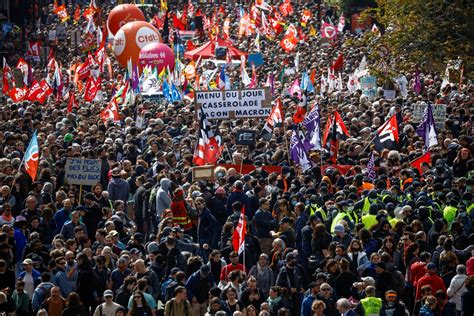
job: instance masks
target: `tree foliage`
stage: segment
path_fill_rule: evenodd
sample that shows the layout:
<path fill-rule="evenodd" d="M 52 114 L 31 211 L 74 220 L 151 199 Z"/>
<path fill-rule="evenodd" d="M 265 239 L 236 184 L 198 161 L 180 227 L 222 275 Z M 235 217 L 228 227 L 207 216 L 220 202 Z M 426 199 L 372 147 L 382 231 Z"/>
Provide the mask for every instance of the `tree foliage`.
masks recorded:
<path fill-rule="evenodd" d="M 371 53 L 370 57 L 377 65 L 383 60 L 389 65 L 388 73 L 403 70 L 413 70 L 415 65 L 422 69 L 442 72 L 450 61 L 460 59 L 465 69 L 465 76 L 469 75 L 474 67 L 474 17 L 473 13 L 474 1 L 452 0 L 377 0 L 377 7 L 367 9 L 363 15 L 370 15 L 381 27 L 383 35 L 379 36 L 369 31 L 363 37 L 357 45 L 367 45 Z M 380 52 L 387 48 L 389 52 L 388 56 Z"/>

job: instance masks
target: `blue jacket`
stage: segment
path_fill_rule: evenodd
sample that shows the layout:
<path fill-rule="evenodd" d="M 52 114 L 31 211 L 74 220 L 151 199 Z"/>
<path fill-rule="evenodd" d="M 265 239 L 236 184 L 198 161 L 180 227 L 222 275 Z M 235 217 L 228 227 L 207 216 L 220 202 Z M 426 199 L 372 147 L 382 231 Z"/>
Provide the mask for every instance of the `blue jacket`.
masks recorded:
<path fill-rule="evenodd" d="M 128 201 L 130 192 L 129 185 L 126 181 L 120 178 L 113 178 L 109 183 L 107 189 L 107 190 L 109 194 L 109 199 L 112 201 L 121 200 L 125 202 L 127 202 Z"/>
<path fill-rule="evenodd" d="M 54 219 L 56 222 L 56 234 L 59 234 L 63 226 L 66 222 L 66 221 L 70 220 L 70 216 L 71 210 L 68 211 L 63 208 L 54 214 Z"/>
<path fill-rule="evenodd" d="M 52 282 L 61 289 L 61 293 L 62 297 L 66 297 L 75 290 L 72 285 L 69 281 L 68 279 L 65 271 L 60 270 L 56 272 L 53 276 Z"/>
<path fill-rule="evenodd" d="M 33 311 L 37 312 L 38 311 L 46 296 L 51 290 L 51 288 L 55 286 L 53 283 L 49 282 L 43 282 L 38 285 L 35 290 L 32 299 L 32 305 Z"/>
<path fill-rule="evenodd" d="M 26 237 L 21 230 L 22 229 L 15 228 L 14 231 L 15 250 L 15 254 L 16 262 L 21 262 L 23 254 L 24 248 L 25 248 L 27 243 L 27 239 Z"/>
<path fill-rule="evenodd" d="M 232 208 L 232 204 L 237 201 L 241 202 L 245 209 L 250 209 L 249 200 L 249 198 L 245 192 L 241 191 L 232 191 L 228 197 L 227 202 L 227 215 L 230 216 L 233 212 Z"/>
<path fill-rule="evenodd" d="M 278 228 L 278 224 L 274 218 L 273 217 L 270 211 L 264 211 L 260 209 L 256 212 L 256 213 L 253 220 L 254 232 L 255 236 L 258 238 L 271 238 L 270 231 L 274 230 Z"/>
<path fill-rule="evenodd" d="M 74 231 L 76 226 L 80 226 L 82 227 L 85 235 L 87 235 L 87 230 L 86 226 L 82 223 L 79 223 L 76 225 L 71 221 L 68 221 L 63 225 L 61 230 L 60 232 L 61 234 L 66 240 L 75 238 L 75 231 Z"/>
<path fill-rule="evenodd" d="M 196 296 L 195 292 L 193 292 L 199 289 L 199 288 L 203 288 L 202 279 L 201 280 L 200 270 L 199 270 L 195 272 L 188 278 L 188 279 L 185 285 L 186 288 L 189 301 L 191 301 L 194 296 Z M 210 289 L 215 286 L 215 282 L 212 273 L 209 273 L 207 277 L 208 283 L 207 285 Z"/>
<path fill-rule="evenodd" d="M 316 297 L 310 294 L 311 295 L 308 295 L 303 299 L 301 307 L 301 316 L 311 316 L 312 314 L 312 305 L 313 303 L 316 299 Z"/>
<path fill-rule="evenodd" d="M 38 271 L 34 269 L 32 270 L 32 274 L 34 282 L 35 287 L 39 285 L 41 282 L 41 273 Z M 26 271 L 23 271 L 19 274 L 18 279 L 18 280 L 22 280 L 25 276 L 26 275 Z"/>

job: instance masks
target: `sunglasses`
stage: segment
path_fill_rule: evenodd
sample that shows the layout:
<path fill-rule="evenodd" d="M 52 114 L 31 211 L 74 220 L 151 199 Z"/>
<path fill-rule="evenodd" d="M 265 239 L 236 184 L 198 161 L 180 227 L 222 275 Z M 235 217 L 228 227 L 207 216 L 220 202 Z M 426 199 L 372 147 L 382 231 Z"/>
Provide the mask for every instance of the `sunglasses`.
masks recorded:
<path fill-rule="evenodd" d="M 141 296 L 134 296 L 134 299 L 141 299 Z"/>
<path fill-rule="evenodd" d="M 112 298 L 114 296 L 108 295 L 106 296 L 104 297 L 106 298 Z"/>
<path fill-rule="evenodd" d="M 321 289 L 321 291 L 329 291 L 332 289 L 328 288 L 325 288 Z"/>

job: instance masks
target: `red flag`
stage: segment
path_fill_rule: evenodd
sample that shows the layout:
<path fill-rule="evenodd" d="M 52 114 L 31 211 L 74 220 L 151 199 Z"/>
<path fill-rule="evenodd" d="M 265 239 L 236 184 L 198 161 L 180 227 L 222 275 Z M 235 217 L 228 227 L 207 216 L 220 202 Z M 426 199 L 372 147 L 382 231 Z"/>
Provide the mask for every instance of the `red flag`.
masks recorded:
<path fill-rule="evenodd" d="M 305 27 L 306 27 L 307 24 L 312 17 L 312 14 L 310 10 L 304 10 L 300 21 L 302 26 Z"/>
<path fill-rule="evenodd" d="M 68 113 L 71 113 L 74 106 L 78 106 L 76 104 L 75 91 L 73 90 L 72 89 L 69 93 L 70 95 L 68 103 L 68 108 L 67 106 Z"/>
<path fill-rule="evenodd" d="M 304 119 L 305 115 L 307 111 L 306 106 L 302 106 L 298 105 L 295 113 L 293 116 L 293 120 L 294 124 L 298 124 L 302 122 Z"/>
<path fill-rule="evenodd" d="M 187 51 L 190 51 L 196 48 L 196 44 L 195 46 L 194 43 L 190 40 L 188 40 L 187 43 Z"/>
<path fill-rule="evenodd" d="M 349 137 L 349 133 L 339 113 L 336 111 L 334 114 L 333 118 L 327 121 L 324 133 L 323 134 L 323 138 L 322 143 L 324 148 L 326 146 L 327 140 L 329 133 L 332 130 L 334 122 L 336 125 L 336 133 L 339 134 Z"/>
<path fill-rule="evenodd" d="M 23 87 L 24 88 L 17 88 L 15 87 L 8 91 L 8 96 L 12 99 L 14 103 L 20 102 L 24 100 L 26 96 L 28 91 L 27 88 Z"/>
<path fill-rule="evenodd" d="M 292 14 L 293 13 L 293 9 L 291 5 L 290 0 L 287 0 L 279 6 L 279 9 L 283 16 L 285 16 L 285 17 Z"/>
<path fill-rule="evenodd" d="M 86 20 L 90 20 L 88 19 L 93 18 L 94 14 L 96 13 L 96 9 L 93 7 L 89 7 L 84 10 L 83 16 Z"/>
<path fill-rule="evenodd" d="M 39 83 L 35 80 L 32 84 L 26 96 L 26 99 L 30 101 L 32 101 L 36 100 L 37 95 L 41 92 L 41 87 Z"/>
<path fill-rule="evenodd" d="M 175 15 L 177 14 L 173 14 L 173 22 L 174 28 L 181 30 L 185 30 L 186 29 L 186 25 Z"/>
<path fill-rule="evenodd" d="M 203 109 L 201 107 L 201 112 L 199 134 L 199 139 L 194 153 L 193 162 L 198 165 L 212 164 L 216 163 L 221 153 L 220 148 L 215 133 L 211 129 L 211 127 L 204 113 Z"/>
<path fill-rule="evenodd" d="M 105 123 L 110 119 L 112 119 L 115 123 L 115 121 L 119 121 L 119 115 L 118 110 L 117 103 L 115 98 L 112 98 L 108 105 L 104 108 L 100 114 L 100 116 L 104 123 Z"/>
<path fill-rule="evenodd" d="M 57 14 L 61 22 L 63 23 L 69 19 L 69 16 L 66 8 L 64 4 L 62 5 L 57 7 L 52 11 L 56 14 Z"/>
<path fill-rule="evenodd" d="M 20 57 L 20 58 L 18 61 L 16 68 L 20 69 L 24 77 L 24 81 L 25 85 L 28 85 L 28 78 L 30 70 L 30 66 L 29 65 L 24 59 Z"/>
<path fill-rule="evenodd" d="M 51 87 L 44 78 L 39 84 L 41 88 L 40 92 L 36 95 L 36 100 L 40 102 L 42 104 L 46 101 L 47 97 L 51 95 L 53 93 L 53 89 Z"/>
<path fill-rule="evenodd" d="M 342 51 L 331 67 L 332 70 L 337 71 L 338 71 L 343 68 L 344 62 L 343 54 Z"/>
<path fill-rule="evenodd" d="M 242 209 L 236 229 L 234 231 L 232 240 L 234 251 L 238 252 L 239 255 L 244 251 L 245 247 L 246 224 L 245 211 L 245 207 L 242 207 Z"/>
<path fill-rule="evenodd" d="M 28 46 L 28 50 L 26 54 L 25 53 L 25 57 L 27 60 L 30 59 L 35 61 L 38 62 L 40 61 L 40 50 L 41 42 L 39 41 L 29 41 Z"/>
<path fill-rule="evenodd" d="M 78 5 L 77 4 L 76 9 L 73 16 L 74 23 L 78 23 L 79 19 L 80 21 L 81 13 L 80 6 Z"/>
<path fill-rule="evenodd" d="M 398 143 L 399 141 L 398 122 L 395 115 L 394 115 L 380 127 L 378 128 L 376 137 L 374 139 L 374 146 L 376 150 L 380 152 L 384 149 L 397 150 L 399 146 Z"/>
<path fill-rule="evenodd" d="M 87 58 L 84 63 L 80 64 L 77 68 L 76 70 L 75 77 L 74 81 L 76 82 L 79 80 L 83 80 L 89 77 L 92 66 L 89 60 L 89 58 Z"/>
<path fill-rule="evenodd" d="M 288 53 L 294 50 L 296 47 L 298 43 L 298 39 L 292 33 L 288 33 L 280 42 L 280 46 L 284 49 L 286 53 Z"/>
<path fill-rule="evenodd" d="M 101 79 L 100 75 L 95 81 L 92 77 L 92 76 L 88 78 L 84 91 L 84 99 L 88 102 L 92 102 L 95 97 L 100 89 L 101 85 Z"/>
<path fill-rule="evenodd" d="M 411 161 L 410 164 L 411 166 L 417 168 L 419 171 L 421 175 L 422 173 L 421 164 L 424 163 L 432 164 L 431 163 L 431 154 L 430 152 L 426 152 L 425 154 Z"/>
<path fill-rule="evenodd" d="M 335 38 L 337 34 L 337 30 L 335 26 L 331 24 L 327 23 L 323 23 L 321 27 L 321 34 L 322 38 L 326 38 L 331 39 Z"/>
<path fill-rule="evenodd" d="M 314 67 L 311 72 L 310 79 L 314 87 L 315 83 L 316 70 Z"/>

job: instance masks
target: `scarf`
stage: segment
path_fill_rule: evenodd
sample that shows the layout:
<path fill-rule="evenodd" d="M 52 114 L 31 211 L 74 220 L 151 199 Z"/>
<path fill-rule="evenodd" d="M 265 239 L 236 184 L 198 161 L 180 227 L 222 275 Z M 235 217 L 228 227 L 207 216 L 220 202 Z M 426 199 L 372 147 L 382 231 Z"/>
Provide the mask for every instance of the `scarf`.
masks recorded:
<path fill-rule="evenodd" d="M 266 274 L 268 271 L 269 267 L 267 266 L 261 267 L 263 266 L 260 266 L 257 262 L 256 268 L 257 266 L 258 274 L 261 275 Z"/>

